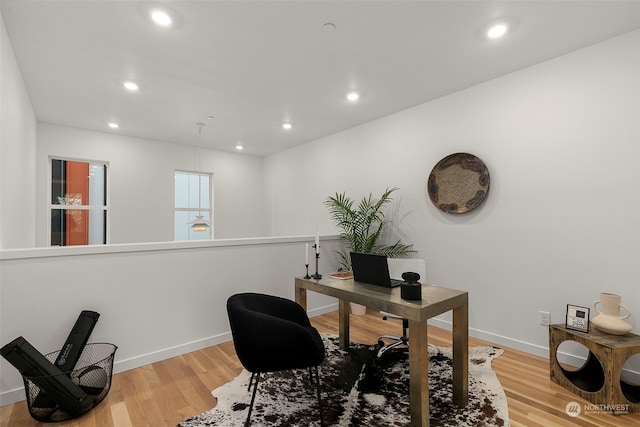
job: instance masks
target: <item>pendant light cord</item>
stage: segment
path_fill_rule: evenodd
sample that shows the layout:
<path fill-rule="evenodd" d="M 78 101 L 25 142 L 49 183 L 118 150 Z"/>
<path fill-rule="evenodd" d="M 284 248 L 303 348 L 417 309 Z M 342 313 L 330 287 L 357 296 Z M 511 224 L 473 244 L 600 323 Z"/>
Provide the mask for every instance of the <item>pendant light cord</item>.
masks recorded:
<path fill-rule="evenodd" d="M 198 126 L 198 215 L 201 216 L 201 159 L 201 142 L 202 136 L 201 138 L 202 127 L 206 125 L 200 121 L 195 124 Z"/>

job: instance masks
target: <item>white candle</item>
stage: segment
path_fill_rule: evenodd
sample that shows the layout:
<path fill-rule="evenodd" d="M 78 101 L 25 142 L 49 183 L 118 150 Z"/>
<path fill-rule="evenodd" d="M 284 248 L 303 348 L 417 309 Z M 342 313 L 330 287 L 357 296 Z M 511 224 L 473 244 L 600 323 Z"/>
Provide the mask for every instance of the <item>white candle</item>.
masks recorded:
<path fill-rule="evenodd" d="M 319 232 L 317 231 L 317 227 L 316 225 L 316 229 L 315 246 L 316 254 L 320 253 L 319 252 Z"/>
<path fill-rule="evenodd" d="M 309 245 L 307 242 L 305 245 L 305 265 L 309 265 L 309 261 L 308 254 Z"/>

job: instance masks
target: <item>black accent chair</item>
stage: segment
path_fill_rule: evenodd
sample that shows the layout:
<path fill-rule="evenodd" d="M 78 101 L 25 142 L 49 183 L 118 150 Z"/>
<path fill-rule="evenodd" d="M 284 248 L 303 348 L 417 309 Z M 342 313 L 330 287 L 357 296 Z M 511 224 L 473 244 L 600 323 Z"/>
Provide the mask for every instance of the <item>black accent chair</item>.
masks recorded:
<path fill-rule="evenodd" d="M 324 426 L 318 367 L 323 362 L 325 355 L 325 347 L 318 331 L 312 327 L 306 312 L 300 305 L 291 300 L 275 296 L 255 293 L 240 293 L 230 297 L 227 302 L 227 310 L 236 353 L 244 368 L 252 374 L 248 388 L 253 384 L 253 390 L 247 418 L 244 425 L 249 427 L 251 414 L 261 373 L 298 369 L 308 369 L 311 383 L 315 374 L 316 392 L 318 401 L 321 426 Z"/>

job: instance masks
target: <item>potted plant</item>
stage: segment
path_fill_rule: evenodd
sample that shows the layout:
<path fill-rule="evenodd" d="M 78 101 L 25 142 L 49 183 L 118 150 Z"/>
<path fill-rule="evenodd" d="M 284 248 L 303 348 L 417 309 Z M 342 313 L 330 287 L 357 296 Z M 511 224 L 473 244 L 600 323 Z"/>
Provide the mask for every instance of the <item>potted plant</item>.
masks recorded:
<path fill-rule="evenodd" d="M 382 209 L 386 205 L 392 201 L 391 194 L 399 188 L 386 189 L 379 199 L 374 198 L 372 194 L 363 198 L 356 207 L 354 201 L 344 193 L 337 193 L 333 196 L 327 198 L 324 203 L 328 208 L 332 219 L 336 224 L 340 232 L 340 236 L 347 248 L 338 252 L 341 269 L 345 271 L 351 270 L 349 251 L 385 255 L 391 257 L 399 257 L 406 256 L 412 252 L 412 245 L 402 243 L 400 239 L 392 245 L 386 245 L 379 242 L 385 227 L 389 222 Z"/>
<path fill-rule="evenodd" d="M 413 252 L 411 244 L 403 244 L 399 238 L 394 244 L 388 245 L 379 242 L 385 228 L 390 223 L 383 211 L 383 207 L 392 201 L 391 194 L 399 188 L 393 188 L 387 188 L 380 198 L 376 198 L 370 193 L 368 197 L 363 197 L 358 204 L 344 193 L 338 193 L 327 198 L 324 203 L 329 210 L 332 219 L 340 231 L 340 236 L 345 245 L 344 249 L 337 251 L 341 270 L 346 271 L 352 270 L 349 251 L 385 255 L 391 257 L 400 257 L 405 256 Z"/>

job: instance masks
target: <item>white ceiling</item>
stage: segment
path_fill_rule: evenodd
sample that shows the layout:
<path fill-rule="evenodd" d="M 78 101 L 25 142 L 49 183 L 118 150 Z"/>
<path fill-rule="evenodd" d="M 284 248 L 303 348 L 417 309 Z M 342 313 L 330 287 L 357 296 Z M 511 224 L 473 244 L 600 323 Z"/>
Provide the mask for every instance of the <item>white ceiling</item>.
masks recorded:
<path fill-rule="evenodd" d="M 190 145 L 198 145 L 197 122 L 207 122 L 202 132 L 202 146 L 233 152 L 238 141 L 245 146 L 244 153 L 263 157 L 428 101 L 615 36 L 640 27 L 640 1 L 454 1 L 158 1 L 114 1 L 2 0 L 2 15 L 38 121 Z M 150 8 L 164 6 L 173 16 L 175 23 L 169 28 L 159 28 L 148 18 Z M 508 22 L 511 31 L 499 41 L 488 41 L 482 33 L 489 24 L 500 20 Z M 124 91 L 122 81 L 133 79 L 141 86 L 137 93 Z M 360 101 L 351 104 L 344 96 L 352 89 L 361 93 Z M 108 122 L 117 121 L 121 127 L 115 131 L 106 127 Z M 290 120 L 294 128 L 286 132 L 280 124 Z M 322 31 L 325 23 L 335 24 L 334 32 Z"/>

